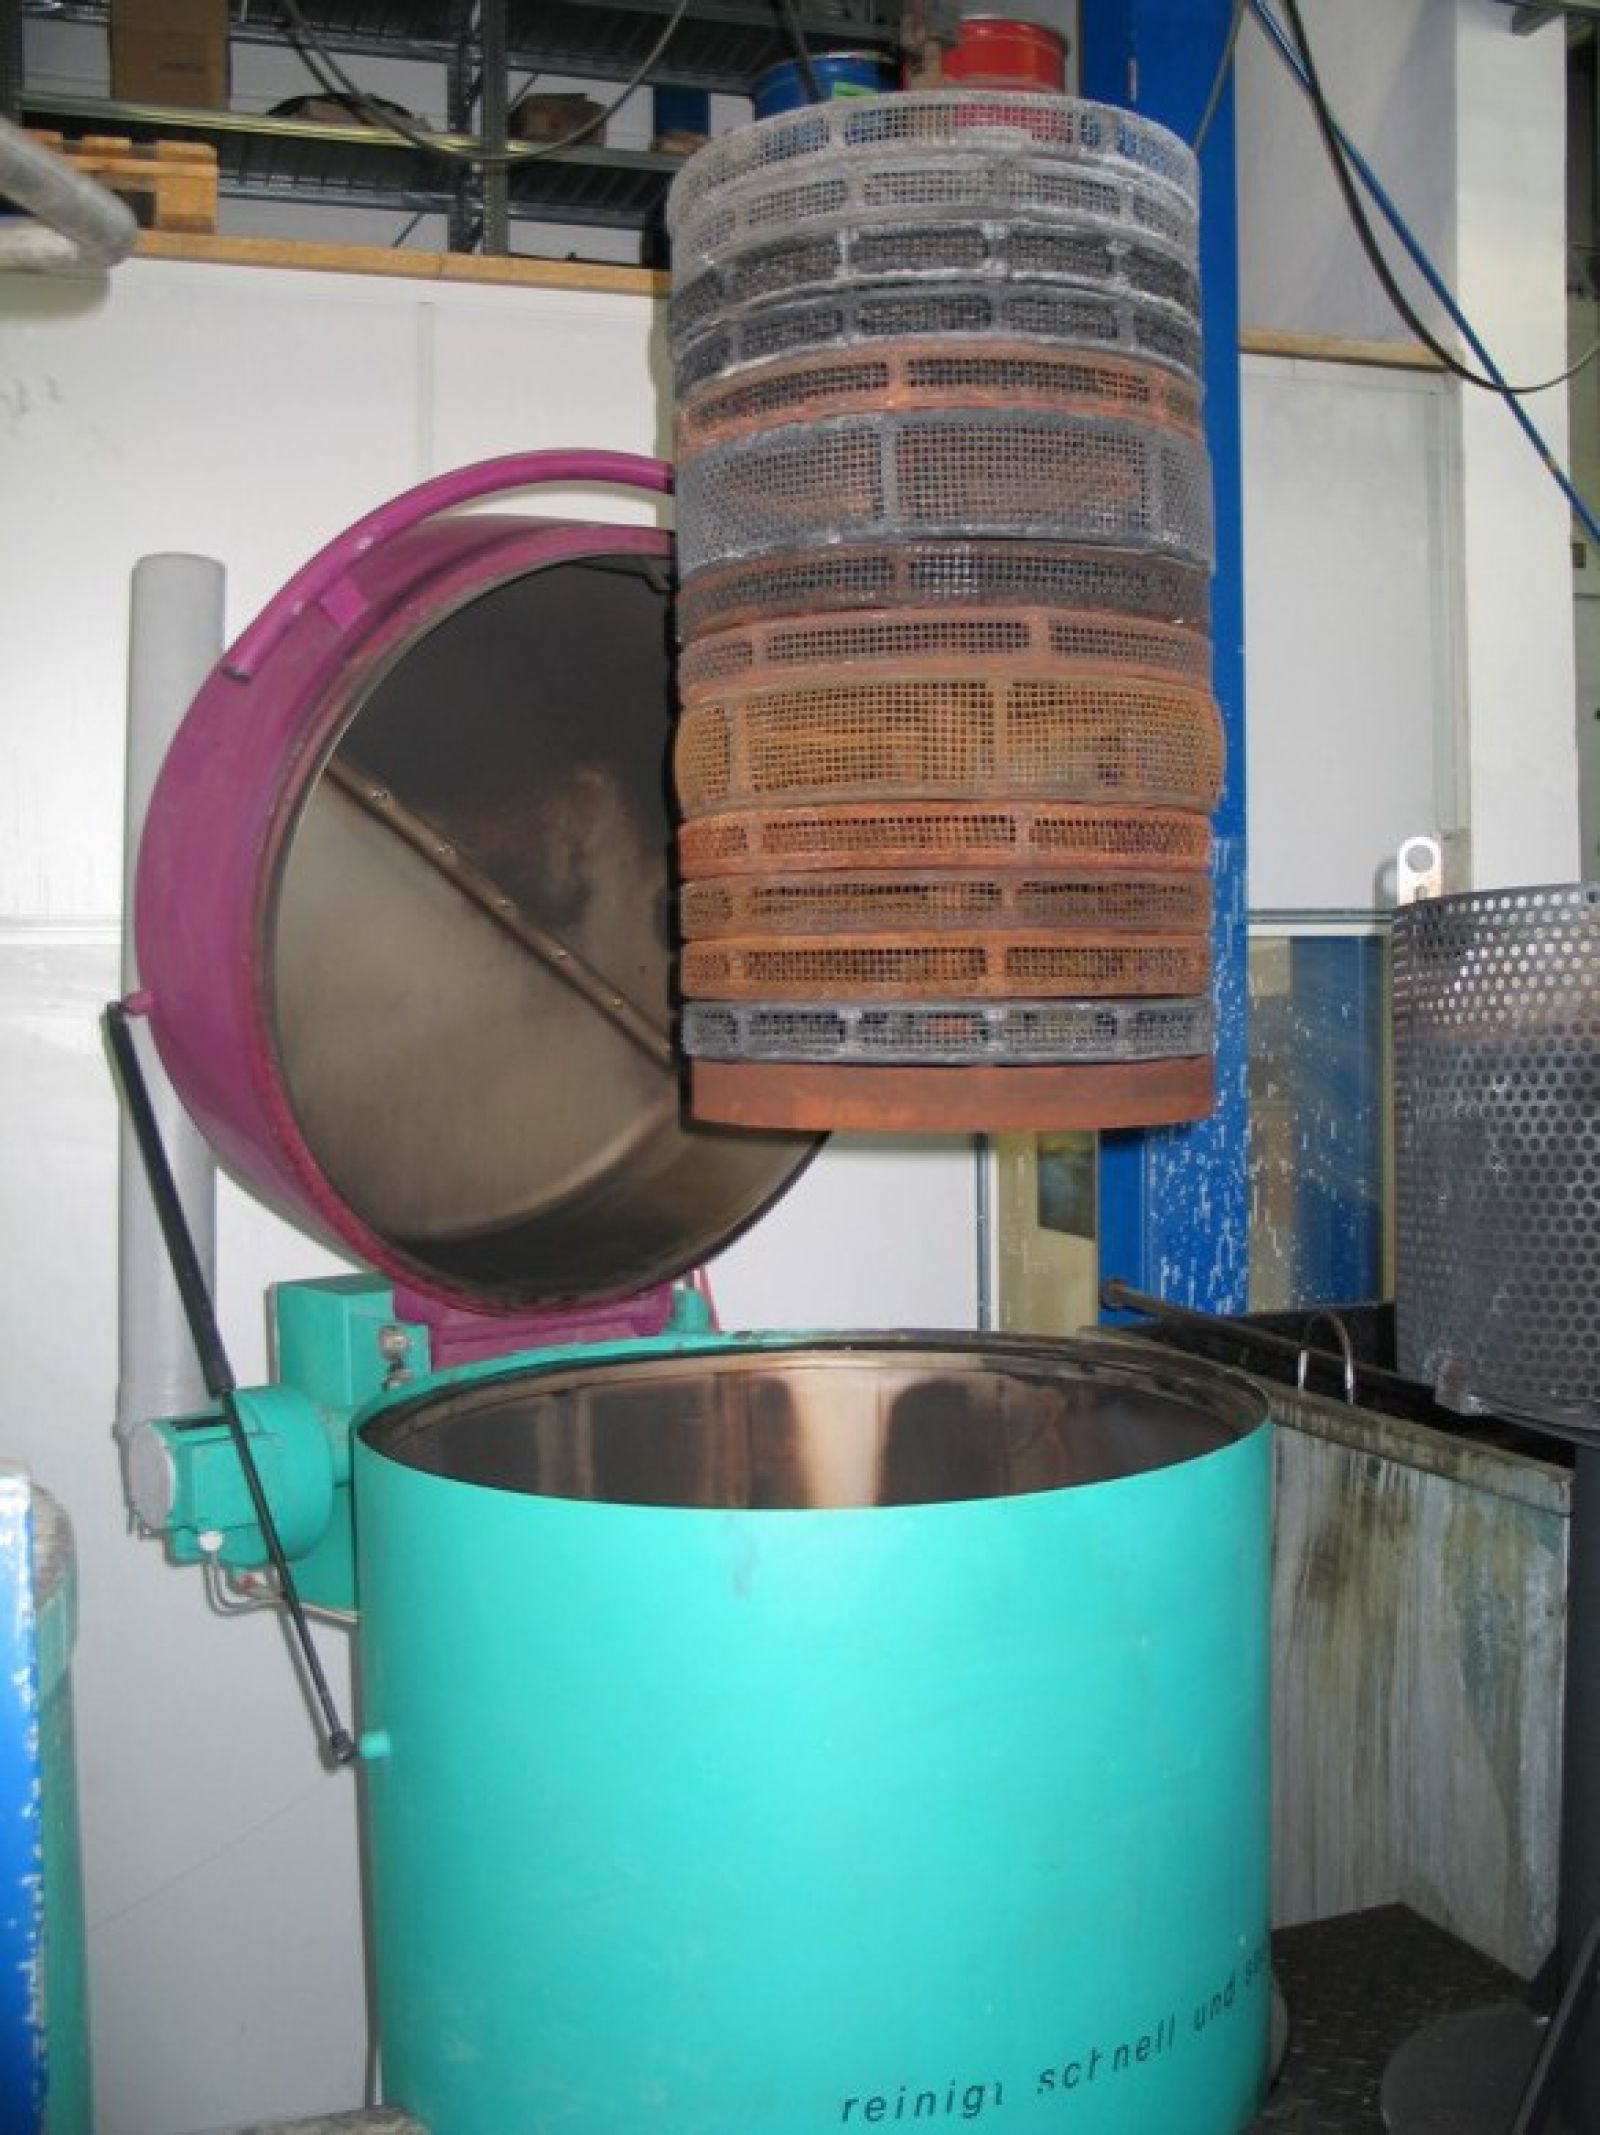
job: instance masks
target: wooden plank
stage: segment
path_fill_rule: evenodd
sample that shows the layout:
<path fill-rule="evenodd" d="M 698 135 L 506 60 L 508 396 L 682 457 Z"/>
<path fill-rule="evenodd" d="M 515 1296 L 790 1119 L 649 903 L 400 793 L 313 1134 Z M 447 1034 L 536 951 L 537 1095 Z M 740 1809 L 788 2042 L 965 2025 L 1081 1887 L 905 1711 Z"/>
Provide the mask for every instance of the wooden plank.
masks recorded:
<path fill-rule="evenodd" d="M 1242 354 L 1380 368 L 1440 372 L 1444 367 L 1433 353 L 1420 343 L 1360 340 L 1328 335 L 1244 327 L 1239 335 Z"/>
<path fill-rule="evenodd" d="M 560 288 L 665 298 L 670 288 L 670 276 L 662 271 L 600 262 L 511 260 L 464 254 L 446 254 L 442 256 L 441 279 L 472 283 L 494 283 L 508 280 L 517 285 Z"/>
<path fill-rule="evenodd" d="M 603 263 L 510 259 L 285 240 L 262 237 L 200 236 L 158 230 L 141 232 L 136 256 L 180 261 L 411 279 L 640 296 L 649 299 L 665 297 L 669 284 L 667 274 L 653 270 Z"/>

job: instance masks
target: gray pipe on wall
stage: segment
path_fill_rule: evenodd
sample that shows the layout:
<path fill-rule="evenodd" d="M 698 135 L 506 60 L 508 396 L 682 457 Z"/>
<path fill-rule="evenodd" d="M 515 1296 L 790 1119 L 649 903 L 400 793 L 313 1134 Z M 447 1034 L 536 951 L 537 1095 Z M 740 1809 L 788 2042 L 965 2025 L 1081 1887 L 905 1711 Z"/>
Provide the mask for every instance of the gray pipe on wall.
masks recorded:
<path fill-rule="evenodd" d="M 165 553 L 140 559 L 132 575 L 124 844 L 124 919 L 121 982 L 125 997 L 140 986 L 133 926 L 133 893 L 139 846 L 151 793 L 172 736 L 223 648 L 225 574 L 219 562 L 198 556 Z M 115 1429 L 126 1456 L 130 1435 L 141 1421 L 204 1409 L 209 1403 L 133 1136 L 125 1120 L 121 1129 L 119 1215 L 119 1379 Z M 143 1025 L 134 1033 L 157 1120 L 209 1287 L 215 1287 L 215 1167 L 211 1153 L 176 1096 Z"/>
<path fill-rule="evenodd" d="M 0 224 L 0 267 L 42 272 L 103 271 L 131 253 L 138 235 L 137 221 L 125 203 L 8 121 L 0 117 L 0 194 L 35 219 Z"/>

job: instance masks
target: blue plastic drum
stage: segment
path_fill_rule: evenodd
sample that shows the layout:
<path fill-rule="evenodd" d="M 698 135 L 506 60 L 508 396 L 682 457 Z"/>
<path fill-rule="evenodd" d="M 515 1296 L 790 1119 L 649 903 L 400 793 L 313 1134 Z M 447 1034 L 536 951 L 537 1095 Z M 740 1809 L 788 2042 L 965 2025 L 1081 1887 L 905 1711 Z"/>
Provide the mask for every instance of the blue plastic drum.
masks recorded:
<path fill-rule="evenodd" d="M 812 64 L 824 100 L 876 96 L 893 86 L 890 67 L 881 55 L 867 52 L 838 52 L 813 55 Z M 762 119 L 802 107 L 811 102 L 799 65 L 791 60 L 770 66 L 757 77 L 753 91 L 755 118 Z"/>

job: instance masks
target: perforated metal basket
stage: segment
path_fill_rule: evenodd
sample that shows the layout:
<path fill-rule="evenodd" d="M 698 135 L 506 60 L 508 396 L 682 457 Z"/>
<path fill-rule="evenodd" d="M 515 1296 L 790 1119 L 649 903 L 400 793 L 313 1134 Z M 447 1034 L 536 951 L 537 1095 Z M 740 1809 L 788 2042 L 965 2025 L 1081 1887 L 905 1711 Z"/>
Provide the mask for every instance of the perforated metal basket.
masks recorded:
<path fill-rule="evenodd" d="M 965 88 L 818 104 L 726 134 L 699 152 L 676 178 L 667 202 L 667 224 L 674 237 L 729 189 L 765 175 L 807 173 L 816 159 L 860 155 L 880 162 L 921 154 L 946 162 L 963 153 L 1039 154 L 1082 171 L 1135 180 L 1159 180 L 1192 209 L 1198 197 L 1197 165 L 1189 148 L 1167 129 L 1123 109 L 1060 96 Z"/>
<path fill-rule="evenodd" d="M 1211 653 L 1208 637 L 1199 632 L 1141 618 L 1067 608 L 1019 608 L 925 608 L 885 609 L 844 616 L 808 615 L 718 631 L 685 644 L 679 659 L 679 692 L 687 704 L 725 695 L 730 688 L 789 682 L 805 671 L 832 670 L 827 679 L 890 667 L 902 677 L 941 671 L 943 662 L 1003 662 L 1009 675 L 1029 669 L 1058 676 L 1064 669 L 1087 669 L 1172 680 L 1203 689 L 1210 685 Z"/>
<path fill-rule="evenodd" d="M 693 941 L 760 936 L 873 933 L 889 927 L 926 933 L 988 929 L 1018 934 L 1048 926 L 1069 930 L 1206 933 L 1210 918 L 1210 884 L 1203 876 L 1043 875 L 1027 870 L 943 871 L 916 874 L 893 871 L 753 877 L 723 876 L 685 882 L 679 899 L 680 926 L 685 939 Z"/>
<path fill-rule="evenodd" d="M 770 554 L 706 569 L 680 589 L 676 621 L 685 642 L 755 620 L 933 603 L 1002 608 L 1034 606 L 1103 611 L 1206 632 L 1210 621 L 1209 584 L 1205 569 L 1158 554 L 1018 539 L 908 540 Z"/>
<path fill-rule="evenodd" d="M 1209 867 L 1210 829 L 1205 815 L 1168 809 L 1072 806 L 996 797 L 965 805 L 927 801 L 709 813 L 680 827 L 679 858 L 687 877 L 701 879 L 722 874 L 780 874 L 804 869 L 1017 866 L 1032 869 L 1148 868 L 1165 872 L 1203 872 Z"/>
<path fill-rule="evenodd" d="M 963 222 L 904 222 L 815 230 L 747 250 L 676 281 L 669 303 L 669 334 L 674 350 L 688 346 L 713 329 L 737 324 L 757 307 L 900 281 L 922 284 L 978 279 L 1076 287 L 1110 296 L 1154 300 L 1173 309 L 1180 320 L 1196 328 L 1199 317 L 1198 277 L 1190 258 L 1150 242 L 1129 242 L 1090 232 L 1013 220 L 1002 224 Z"/>
<path fill-rule="evenodd" d="M 765 364 L 755 371 L 711 383 L 681 400 L 677 426 L 680 457 L 761 429 L 863 411 L 928 408 L 1034 409 L 1126 419 L 1158 425 L 1197 439 L 1201 432 L 1199 390 L 1159 367 L 1028 344 L 968 337 Z"/>
<path fill-rule="evenodd" d="M 990 335 L 1012 341 L 1036 339 L 1055 346 L 1093 349 L 1163 364 L 1191 379 L 1198 376 L 1202 352 L 1199 324 L 1188 308 L 1140 293 L 1019 278 L 970 279 L 944 276 L 935 281 L 854 286 L 832 283 L 826 293 L 748 305 L 681 328 L 675 355 L 675 375 L 681 395 L 716 377 L 774 359 L 953 335 Z"/>
<path fill-rule="evenodd" d="M 1217 708 L 1206 693 L 1138 678 L 1022 675 L 1011 679 L 998 667 L 985 672 L 858 681 L 845 674 L 686 707 L 678 726 L 674 752 L 675 789 L 685 818 L 740 805 L 773 807 L 803 802 L 1037 796 L 1060 800 L 1142 802 L 1208 812 L 1220 792 L 1224 747 Z"/>
<path fill-rule="evenodd" d="M 711 566 L 804 546 L 992 536 L 1158 550 L 1205 569 L 1213 562 L 1210 462 L 1200 442 L 1167 428 L 1088 415 L 959 408 L 852 417 L 779 428 L 705 450 L 681 468 L 679 483 L 679 560 L 684 580 Z"/>
<path fill-rule="evenodd" d="M 683 1013 L 680 1042 L 690 1058 L 726 1061 L 935 1066 L 1109 1064 L 1192 1057 L 1209 1053 L 1214 1035 L 1211 1003 L 1199 1000 L 1007 1002 L 928 1002 L 913 1006 L 801 1002 L 692 1004 Z"/>
<path fill-rule="evenodd" d="M 835 141 L 788 164 L 757 170 L 715 187 L 681 214 L 671 209 L 674 259 L 684 273 L 743 249 L 822 224 L 867 225 L 889 219 L 935 219 L 1060 221 L 1134 241 L 1146 239 L 1192 254 L 1198 239 L 1196 200 L 1189 187 L 1125 164 L 1113 165 L 1001 131 L 988 133 L 967 128 L 930 150 L 926 143 L 885 141 L 848 145 Z"/>
<path fill-rule="evenodd" d="M 1393 999 L 1396 1091 L 1397 1319 L 1401 1370 L 1436 1387 L 1440 1398 L 1458 1409 L 1508 1409 L 1559 1424 L 1600 1427 L 1600 883 L 1480 893 L 1418 902 L 1395 917 Z"/>
<path fill-rule="evenodd" d="M 762 938 L 685 944 L 680 957 L 683 992 L 689 1000 L 795 999 L 1040 998 L 1082 995 L 1135 996 L 1196 993 L 1207 985 L 1209 965 L 1206 941 L 1189 937 L 1067 935 L 1034 931 L 1001 936 L 944 934 Z"/>

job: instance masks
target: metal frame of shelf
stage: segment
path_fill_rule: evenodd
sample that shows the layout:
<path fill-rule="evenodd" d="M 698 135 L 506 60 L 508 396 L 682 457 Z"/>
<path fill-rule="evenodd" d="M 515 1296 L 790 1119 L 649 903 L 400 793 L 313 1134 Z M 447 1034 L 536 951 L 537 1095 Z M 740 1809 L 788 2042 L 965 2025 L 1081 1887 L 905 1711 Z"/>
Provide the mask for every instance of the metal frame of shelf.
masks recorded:
<path fill-rule="evenodd" d="M 229 197 L 294 199 L 307 204 L 448 213 L 457 198 L 448 168 L 402 141 L 367 129 L 139 104 L 24 95 L 26 117 L 66 133 L 88 126 L 138 139 L 164 138 L 212 143 L 219 155 L 219 189 Z M 506 173 L 509 217 L 628 229 L 645 228 L 682 159 L 645 152 L 580 147 L 513 163 Z M 434 137 L 467 145 L 461 135 Z"/>
<path fill-rule="evenodd" d="M 429 137 L 463 149 L 480 140 L 491 157 L 487 166 L 450 162 L 376 129 L 29 92 L 20 74 L 20 25 L 24 14 L 95 26 L 108 22 L 110 0 L 0 0 L 0 33 L 18 46 L 19 65 L 11 70 L 10 111 L 66 133 L 93 131 L 210 143 L 218 152 L 222 196 L 446 215 L 451 250 L 507 254 L 512 224 L 531 220 L 646 232 L 652 228 L 680 159 L 585 144 L 557 152 L 507 141 L 507 86 L 512 73 L 569 75 L 601 82 L 627 80 L 648 55 L 675 0 L 304 0 L 304 13 L 329 49 L 344 55 L 409 59 L 443 67 L 448 133 Z M 759 71 L 789 53 L 774 0 L 690 0 L 689 8 L 648 82 L 746 94 Z M 898 42 L 902 0 L 799 0 L 801 28 L 817 48 L 866 43 L 888 50 Z M 229 0 L 235 42 L 286 44 L 271 0 Z M 0 63 L 0 95 L 9 71 Z"/>
<path fill-rule="evenodd" d="M 672 0 L 507 0 L 506 34 L 509 66 L 514 70 L 571 75 L 603 81 L 625 81 L 650 49 Z M 697 87 L 724 93 L 745 94 L 762 68 L 789 53 L 771 0 L 691 0 L 690 11 L 650 76 L 651 84 Z M 309 0 L 302 11 L 327 44 L 342 53 L 449 64 L 458 42 L 457 11 L 450 0 Z M 898 41 L 899 0 L 839 0 L 835 7 L 813 2 L 798 9 L 803 31 L 812 42 L 828 48 L 855 42 L 890 48 Z M 268 0 L 260 0 L 240 19 L 241 0 L 231 0 L 234 41 L 279 46 L 286 41 Z M 108 0 L 23 0 L 22 13 L 59 21 L 101 26 L 108 20 Z"/>

